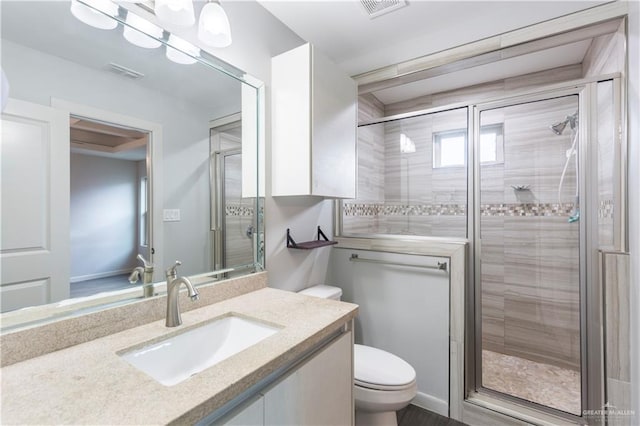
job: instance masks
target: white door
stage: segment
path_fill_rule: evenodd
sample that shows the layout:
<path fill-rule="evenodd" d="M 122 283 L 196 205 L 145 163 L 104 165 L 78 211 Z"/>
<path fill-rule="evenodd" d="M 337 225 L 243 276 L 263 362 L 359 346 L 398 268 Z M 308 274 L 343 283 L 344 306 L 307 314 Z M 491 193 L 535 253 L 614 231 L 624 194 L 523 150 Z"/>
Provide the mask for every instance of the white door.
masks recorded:
<path fill-rule="evenodd" d="M 0 151 L 1 230 L 0 237 L 0 293 L 1 311 L 5 311 L 62 300 L 69 297 L 70 241 L 69 230 L 69 118 L 67 113 L 46 106 L 10 99 L 2 116 Z"/>

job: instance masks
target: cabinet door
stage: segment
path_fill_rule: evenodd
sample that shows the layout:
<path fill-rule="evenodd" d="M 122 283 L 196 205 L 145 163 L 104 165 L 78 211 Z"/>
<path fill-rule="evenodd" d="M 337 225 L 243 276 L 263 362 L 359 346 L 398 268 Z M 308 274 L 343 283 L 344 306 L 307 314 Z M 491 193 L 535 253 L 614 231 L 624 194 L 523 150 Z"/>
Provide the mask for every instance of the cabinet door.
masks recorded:
<path fill-rule="evenodd" d="M 261 394 L 252 400 L 242 405 L 214 423 L 215 426 L 262 426 L 264 423 L 264 399 Z M 203 424 L 208 424 L 205 421 Z"/>
<path fill-rule="evenodd" d="M 357 86 L 354 80 L 309 44 L 306 44 L 272 58 L 272 196 L 285 196 L 310 195 L 334 198 L 355 198 L 356 170 Z"/>
<path fill-rule="evenodd" d="M 322 54 L 314 49 L 312 79 L 312 137 L 311 156 L 312 180 L 311 185 L 312 195 L 336 198 L 356 198 L 356 169 L 357 165 L 356 152 L 357 126 L 357 87 L 355 81 L 347 75 Z"/>
<path fill-rule="evenodd" d="M 329 425 L 336 426 L 352 424 L 353 412 L 353 370 L 352 363 L 353 351 L 351 331 L 339 338 L 308 361 L 304 365 L 264 394 L 265 425 L 281 426 L 286 425 Z"/>

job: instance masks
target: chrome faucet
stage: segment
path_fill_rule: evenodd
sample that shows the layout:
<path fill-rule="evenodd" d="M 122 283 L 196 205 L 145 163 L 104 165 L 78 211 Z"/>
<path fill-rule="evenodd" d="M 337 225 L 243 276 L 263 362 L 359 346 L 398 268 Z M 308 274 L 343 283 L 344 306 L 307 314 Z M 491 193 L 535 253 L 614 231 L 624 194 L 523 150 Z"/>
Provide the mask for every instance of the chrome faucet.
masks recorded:
<path fill-rule="evenodd" d="M 198 300 L 199 296 L 198 291 L 193 286 L 187 277 L 177 277 L 177 267 L 181 265 L 181 261 L 176 261 L 174 265 L 166 270 L 167 288 L 167 306 L 166 327 L 175 327 L 182 324 L 178 301 L 179 292 L 181 284 L 185 284 L 188 290 L 188 294 L 192 301 Z"/>
<path fill-rule="evenodd" d="M 132 272 L 129 277 L 129 282 L 132 284 L 136 284 L 142 275 L 143 281 L 143 295 L 145 298 L 154 296 L 154 290 L 152 282 L 153 281 L 154 265 L 149 262 L 139 253 L 136 258 L 143 263 L 143 267 L 141 266 L 136 267 Z"/>

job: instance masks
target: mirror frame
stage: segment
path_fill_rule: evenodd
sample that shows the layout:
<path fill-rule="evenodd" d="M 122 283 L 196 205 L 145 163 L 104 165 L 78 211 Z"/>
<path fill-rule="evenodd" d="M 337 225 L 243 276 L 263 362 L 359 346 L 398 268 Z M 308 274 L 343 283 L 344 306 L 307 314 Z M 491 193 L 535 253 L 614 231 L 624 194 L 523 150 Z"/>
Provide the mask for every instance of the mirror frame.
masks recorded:
<path fill-rule="evenodd" d="M 217 72 L 221 72 L 241 82 L 243 105 L 245 100 L 249 99 L 252 105 L 250 119 L 245 120 L 243 107 L 241 113 L 243 117 L 243 130 L 250 120 L 255 123 L 255 157 L 250 157 L 256 171 L 255 182 L 251 184 L 256 195 L 254 221 L 257 228 L 258 237 L 253 247 L 254 255 L 254 265 L 239 265 L 237 269 L 230 268 L 217 271 L 215 270 L 192 276 L 196 285 L 210 284 L 215 281 L 217 276 L 240 270 L 253 269 L 250 273 L 263 271 L 265 263 L 264 250 L 265 144 L 265 85 L 262 81 L 211 54 L 199 43 L 194 45 L 200 49 L 200 56 L 194 56 L 169 43 L 169 34 L 181 35 L 166 29 L 156 19 L 151 9 L 141 3 L 115 2 L 118 7 L 116 15 L 110 15 L 95 8 L 84 0 L 76 0 L 84 5 L 103 15 L 108 16 L 124 26 L 129 27 L 125 19 L 126 13 L 133 13 L 148 21 L 164 29 L 162 39 L 146 33 L 146 35 L 191 57 L 201 64 Z M 71 317 L 95 312 L 143 300 L 140 285 L 129 289 L 100 293 L 96 295 L 71 299 L 16 310 L 0 314 L 0 334 Z M 154 244 L 163 243 L 162 235 L 152 232 L 161 222 L 161 209 L 157 212 L 157 206 L 161 206 L 151 194 L 152 216 L 150 223 L 150 235 Z M 75 109 L 78 104 L 54 99 L 52 105 L 76 114 Z M 154 161 L 162 161 L 161 144 L 152 144 L 152 151 L 148 151 L 147 156 Z M 154 282 L 155 298 L 166 295 L 166 284 L 162 282 Z M 152 194 L 163 186 L 149 169 L 152 180 Z M 162 260 L 163 252 L 156 258 L 152 258 L 155 264 L 158 258 Z M 253 91 L 245 90 L 249 86 Z M 137 28 L 133 29 L 144 32 Z"/>

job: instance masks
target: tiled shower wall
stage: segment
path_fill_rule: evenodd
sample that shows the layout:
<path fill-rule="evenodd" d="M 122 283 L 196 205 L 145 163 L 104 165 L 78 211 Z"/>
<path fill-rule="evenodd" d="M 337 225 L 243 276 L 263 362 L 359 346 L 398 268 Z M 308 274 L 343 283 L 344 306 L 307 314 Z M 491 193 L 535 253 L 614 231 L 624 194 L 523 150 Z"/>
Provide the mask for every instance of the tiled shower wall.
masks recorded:
<path fill-rule="evenodd" d="M 573 205 L 576 185 L 574 160 L 570 157 L 561 194 L 562 205 L 557 198 L 561 174 L 567 160 L 566 153 L 572 145 L 572 135 L 568 127 L 560 137 L 549 129 L 550 125 L 576 112 L 578 103 L 575 96 L 507 107 L 481 114 L 481 122 L 503 120 L 505 137 L 504 164 L 482 166 L 480 179 L 481 205 L 493 207 L 481 212 L 482 330 L 484 349 L 568 368 L 579 369 L 580 364 L 579 299 L 579 222 L 569 223 L 568 218 Z M 494 205 L 505 205 L 507 214 L 492 210 Z M 513 190 L 513 186 L 525 186 L 530 188 L 524 191 Z M 526 213 L 517 215 L 523 209 Z"/>

